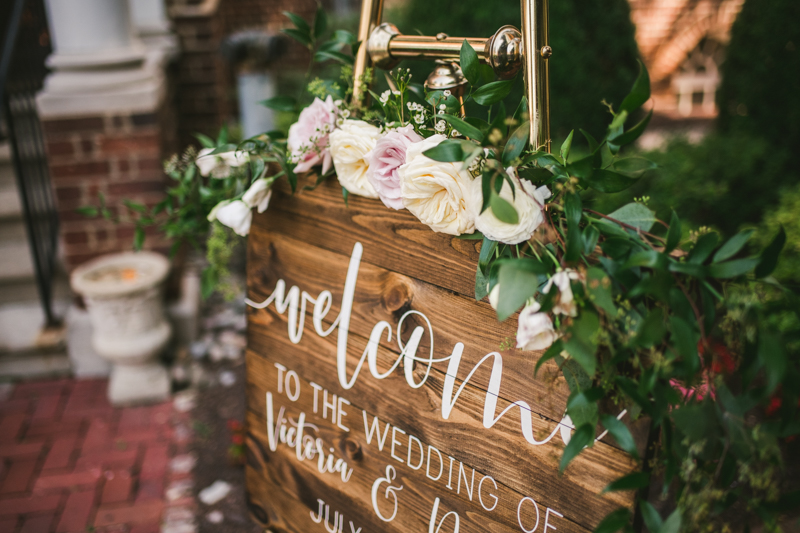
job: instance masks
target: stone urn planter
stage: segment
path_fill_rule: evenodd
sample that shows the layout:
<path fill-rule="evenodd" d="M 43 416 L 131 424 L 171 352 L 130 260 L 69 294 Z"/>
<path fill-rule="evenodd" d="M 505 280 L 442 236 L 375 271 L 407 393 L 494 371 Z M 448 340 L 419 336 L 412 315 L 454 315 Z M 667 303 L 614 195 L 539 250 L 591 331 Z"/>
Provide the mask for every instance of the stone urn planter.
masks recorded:
<path fill-rule="evenodd" d="M 168 343 L 172 332 L 164 313 L 163 286 L 169 270 L 169 261 L 161 255 L 149 252 L 106 255 L 80 266 L 71 274 L 71 287 L 84 298 L 93 327 L 92 344 L 97 353 L 111 362 L 112 367 L 107 396 L 114 405 L 163 401 L 170 396 L 170 382 L 167 369 L 158 362 L 157 357 Z"/>

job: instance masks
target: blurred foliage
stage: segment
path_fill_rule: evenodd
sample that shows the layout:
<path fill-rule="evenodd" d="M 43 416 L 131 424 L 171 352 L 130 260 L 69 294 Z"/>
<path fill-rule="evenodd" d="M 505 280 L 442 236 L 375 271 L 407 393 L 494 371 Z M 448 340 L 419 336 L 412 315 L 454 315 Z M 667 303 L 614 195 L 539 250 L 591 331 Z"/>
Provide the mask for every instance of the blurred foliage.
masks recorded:
<path fill-rule="evenodd" d="M 737 132 L 750 137 L 757 136 L 777 146 L 796 149 L 800 144 L 800 55 L 800 3 L 796 0 L 747 0 L 732 29 L 731 38 L 724 63 L 721 67 L 722 82 L 717 95 L 717 100 L 720 113 L 718 123 L 721 132 Z M 800 168 L 800 159 L 785 162 L 795 169 Z"/>
<path fill-rule="evenodd" d="M 603 137 L 610 116 L 603 100 L 619 105 L 638 73 L 637 57 L 638 53 L 627 0 L 602 0 L 589 2 L 578 0 L 561 0 L 550 4 L 550 43 L 554 51 L 550 64 L 551 122 L 553 139 L 564 139 L 572 128 L 584 128 L 597 137 Z M 475 37 L 488 37 L 503 25 L 510 24 L 520 27 L 520 3 L 514 0 L 487 2 L 476 0 L 452 2 L 421 0 L 409 0 L 403 20 L 395 20 L 401 31 L 408 34 L 434 35 L 439 32 L 445 32 L 452 36 Z M 415 74 L 415 81 L 421 83 L 431 68 L 426 62 L 416 67 L 406 64 Z M 518 102 L 522 94 L 520 83 L 506 101 Z"/>

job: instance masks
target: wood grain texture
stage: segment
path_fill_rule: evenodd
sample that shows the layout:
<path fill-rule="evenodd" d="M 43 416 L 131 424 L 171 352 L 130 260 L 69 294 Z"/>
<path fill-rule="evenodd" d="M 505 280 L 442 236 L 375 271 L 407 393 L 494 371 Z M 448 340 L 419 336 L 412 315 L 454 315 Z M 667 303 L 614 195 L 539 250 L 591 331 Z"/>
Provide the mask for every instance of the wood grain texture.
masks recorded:
<path fill-rule="evenodd" d="M 610 510 L 632 503 L 631 493 L 598 494 L 608 483 L 632 470 L 634 462 L 607 438 L 581 453 L 562 477 L 556 470 L 564 445 L 558 436 L 543 446 L 532 446 L 520 433 L 520 415 L 531 416 L 537 440 L 550 435 L 563 415 L 568 391 L 551 363 L 534 380 L 533 369 L 539 354 L 508 349 L 501 351 L 504 366 L 497 413 L 516 400 L 527 402 L 532 412 L 513 408 L 488 430 L 483 425 L 483 410 L 490 365 L 482 365 L 464 388 L 448 420 L 442 418 L 442 393 L 448 363 L 437 363 L 422 388 L 411 389 L 403 376 L 402 366 L 386 379 L 376 380 L 365 367 L 351 390 L 342 390 L 336 374 L 336 334 L 322 338 L 312 328 L 310 311 L 306 317 L 306 332 L 296 345 L 287 336 L 287 317 L 270 307 L 265 310 L 248 309 L 248 488 L 254 514 L 277 531 L 312 531 L 325 529 L 311 520 L 319 497 L 364 531 L 427 531 L 434 499 L 441 497 L 442 514 L 455 509 L 461 518 L 461 531 L 523 531 L 517 521 L 517 502 L 526 495 L 536 500 L 542 512 L 550 506 L 566 518 L 552 517 L 560 531 L 590 531 Z M 333 305 L 324 322 L 329 326 L 338 314 L 350 254 L 356 241 L 364 246 L 349 331 L 347 375 L 352 375 L 374 325 L 383 319 L 396 328 L 399 317 L 411 310 L 425 314 L 432 324 L 435 358 L 448 357 L 456 342 L 464 342 L 465 348 L 456 387 L 486 353 L 499 351 L 502 342 L 515 339 L 515 319 L 499 325 L 492 308 L 471 298 L 477 253 L 474 241 L 465 241 L 434 233 L 406 212 L 394 212 L 375 200 L 351 197 L 349 210 L 343 205 L 339 186 L 324 186 L 294 197 L 278 192 L 267 213 L 255 216 L 248 244 L 248 297 L 258 302 L 269 296 L 280 278 L 315 297 L 322 290 L 331 290 Z M 492 512 L 427 478 L 424 471 L 414 471 L 366 442 L 362 411 L 411 435 L 482 476 L 493 476 L 504 495 Z M 267 446 L 265 396 L 268 391 L 297 417 L 301 411 L 320 430 L 318 436 L 342 453 L 359 449 L 351 480 L 345 483 L 331 474 L 320 474 L 312 461 L 300 461 L 285 444 L 272 453 Z M 384 475 L 386 464 L 396 467 L 404 485 L 403 502 L 394 522 L 380 522 L 373 510 L 369 492 L 375 479 Z M 314 411 L 311 382 L 349 400 L 346 433 Z M 297 372 L 303 391 L 295 403 L 277 392 L 277 363 Z M 400 353 L 396 343 L 383 340 L 379 352 L 379 367 L 385 371 Z M 403 338 L 424 321 L 417 315 L 410 316 L 400 333 Z M 418 382 L 424 377 L 424 366 L 418 363 L 413 370 Z M 418 355 L 427 354 L 430 339 L 426 333 Z M 532 517 L 522 516 L 528 529 L 535 523 L 535 510 Z M 538 529 L 543 532 L 544 515 Z"/>

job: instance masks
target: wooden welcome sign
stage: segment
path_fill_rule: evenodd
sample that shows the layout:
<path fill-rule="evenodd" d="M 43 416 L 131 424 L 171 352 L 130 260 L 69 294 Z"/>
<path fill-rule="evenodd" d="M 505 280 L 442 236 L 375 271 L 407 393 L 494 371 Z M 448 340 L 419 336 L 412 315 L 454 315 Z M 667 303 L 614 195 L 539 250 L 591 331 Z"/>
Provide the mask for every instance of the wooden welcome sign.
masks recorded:
<path fill-rule="evenodd" d="M 569 390 L 552 360 L 534 377 L 534 368 L 541 353 L 515 350 L 516 316 L 501 324 L 490 305 L 473 299 L 480 240 L 464 240 L 432 231 L 408 212 L 388 209 L 379 201 L 351 195 L 346 207 L 339 184 L 330 180 L 317 188 L 293 194 L 278 188 L 267 213 L 255 215 L 248 241 L 247 488 L 251 515 L 270 530 L 303 533 L 586 532 L 591 531 L 609 511 L 632 504 L 632 493 L 616 492 L 600 495 L 604 487 L 633 469 L 632 459 L 611 440 L 599 435 L 596 443 L 573 460 L 563 477 L 558 474 L 559 460 L 573 430 L 565 411 Z M 522 42 L 525 50 L 541 50 L 523 57 L 532 134 L 537 146 L 550 147 L 547 108 L 547 0 L 522 0 Z M 381 0 L 363 0 L 359 40 L 366 43 L 372 30 L 378 31 L 377 45 L 361 46 L 355 63 L 356 80 L 371 58 L 391 62 L 391 53 L 450 59 L 463 40 L 444 37 L 404 37 L 380 22 Z M 482 59 L 495 66 L 506 56 L 497 43 L 507 42 L 508 26 L 485 43 Z"/>
<path fill-rule="evenodd" d="M 249 239 L 248 297 L 262 309 L 250 307 L 247 356 L 248 438 L 247 485 L 252 516 L 272 530 L 302 533 L 329 532 L 588 532 L 611 510 L 632 503 L 632 493 L 599 494 L 605 486 L 631 470 L 632 462 L 611 438 L 603 438 L 576 458 L 562 477 L 557 467 L 571 428 L 563 421 L 568 390 L 554 363 L 549 362 L 533 377 L 540 353 L 514 350 L 516 316 L 501 325 L 489 304 L 472 298 L 480 242 L 433 232 L 407 212 L 387 209 L 380 201 L 351 196 L 348 208 L 334 179 L 316 189 L 292 195 L 278 189 L 268 212 L 255 216 Z"/>

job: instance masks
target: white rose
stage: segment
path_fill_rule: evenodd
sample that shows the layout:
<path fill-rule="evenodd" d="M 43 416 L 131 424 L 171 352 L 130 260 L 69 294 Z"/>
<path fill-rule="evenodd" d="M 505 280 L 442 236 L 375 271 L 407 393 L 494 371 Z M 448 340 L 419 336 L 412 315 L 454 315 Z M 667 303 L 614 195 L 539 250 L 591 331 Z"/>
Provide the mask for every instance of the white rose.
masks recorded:
<path fill-rule="evenodd" d="M 367 171 L 369 167 L 369 156 L 381 135 L 379 128 L 358 120 L 345 120 L 339 129 L 334 130 L 330 135 L 330 150 L 339 183 L 351 194 L 372 198 L 378 198 L 378 194 L 367 178 Z"/>
<path fill-rule="evenodd" d="M 549 293 L 550 289 L 555 283 L 560 293 L 558 300 L 553 307 L 552 311 L 556 314 L 563 314 L 573 317 L 577 316 L 577 307 L 575 303 L 570 283 L 573 280 L 582 280 L 581 276 L 577 271 L 570 269 L 566 269 L 553 275 L 542 290 L 543 293 Z"/>
<path fill-rule="evenodd" d="M 473 233 L 475 229 L 473 219 L 467 208 L 468 197 L 471 193 L 471 176 L 461 163 L 437 162 L 423 155 L 424 152 L 436 146 L 447 138 L 442 135 L 434 135 L 426 139 L 409 145 L 406 155 L 406 163 L 399 167 L 398 172 L 400 177 L 401 195 L 404 206 L 420 220 L 434 231 L 454 235 Z"/>
<path fill-rule="evenodd" d="M 250 207 L 244 202 L 240 200 L 222 202 L 215 207 L 209 215 L 209 220 L 213 220 L 212 215 L 222 224 L 231 228 L 236 233 L 241 236 L 247 236 L 249 232 L 252 219 L 252 212 Z"/>
<path fill-rule="evenodd" d="M 260 178 L 253 182 L 249 189 L 244 194 L 241 200 L 251 208 L 256 207 L 259 213 L 263 213 L 267 209 L 272 193 L 271 187 L 273 180 L 265 178 Z"/>
<path fill-rule="evenodd" d="M 500 289 L 499 282 L 492 289 L 489 293 L 488 297 L 491 307 L 496 311 L 499 303 Z"/>
<path fill-rule="evenodd" d="M 539 312 L 540 306 L 537 302 L 527 306 L 520 312 L 518 320 L 517 343 L 517 348 L 524 350 L 544 350 L 550 347 L 558 337 L 558 334 L 555 332 L 551 318 L 545 313 Z"/>
<path fill-rule="evenodd" d="M 476 179 L 472 182 L 469 207 L 471 213 L 475 221 L 475 228 L 487 237 L 492 240 L 509 244 L 516 244 L 529 240 L 544 220 L 543 210 L 545 201 L 551 194 L 547 187 L 537 188 L 527 180 L 520 180 L 514 168 L 510 167 L 506 170 L 516 186 L 513 194 L 510 186 L 505 179 L 499 196 L 514 206 L 519 218 L 518 223 L 514 224 L 505 223 L 497 219 L 490 206 L 481 214 L 482 200 L 482 179 Z"/>
<path fill-rule="evenodd" d="M 217 148 L 205 148 L 200 151 L 196 160 L 196 164 L 202 176 L 209 176 L 220 179 L 226 178 L 231 175 L 232 168 L 239 167 L 249 162 L 249 153 L 241 151 L 232 151 L 215 154 L 210 154 Z"/>

